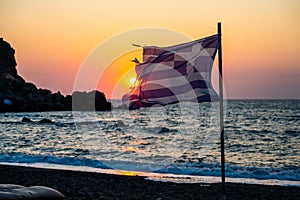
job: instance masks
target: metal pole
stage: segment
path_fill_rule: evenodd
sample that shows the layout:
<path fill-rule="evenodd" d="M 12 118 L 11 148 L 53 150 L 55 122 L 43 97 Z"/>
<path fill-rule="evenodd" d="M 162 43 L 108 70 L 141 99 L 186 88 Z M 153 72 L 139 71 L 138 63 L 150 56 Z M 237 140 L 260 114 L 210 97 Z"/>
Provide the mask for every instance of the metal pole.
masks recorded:
<path fill-rule="evenodd" d="M 223 81 L 222 62 L 222 48 L 221 43 L 222 45 L 221 38 L 221 22 L 218 22 L 218 42 L 219 40 L 218 54 L 219 74 L 219 86 L 220 106 L 220 132 L 221 152 L 221 166 L 222 186 L 222 199 L 225 200 L 226 198 L 225 176 L 225 160 L 224 141 L 224 120 L 223 101 Z"/>

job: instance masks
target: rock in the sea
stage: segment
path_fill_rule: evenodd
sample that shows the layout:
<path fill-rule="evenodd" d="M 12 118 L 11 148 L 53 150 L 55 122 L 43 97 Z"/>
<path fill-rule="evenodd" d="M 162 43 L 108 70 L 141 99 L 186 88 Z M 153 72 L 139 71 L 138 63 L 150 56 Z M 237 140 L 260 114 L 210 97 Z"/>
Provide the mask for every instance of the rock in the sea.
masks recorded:
<path fill-rule="evenodd" d="M 53 121 L 49 119 L 44 118 L 41 120 L 37 122 L 39 123 L 43 123 L 54 124 L 54 122 Z"/>
<path fill-rule="evenodd" d="M 106 99 L 104 93 L 97 91 L 93 91 L 89 92 L 74 92 L 72 96 L 72 110 L 81 111 L 102 111 L 111 110 L 111 103 L 106 101 Z"/>
<path fill-rule="evenodd" d="M 22 120 L 22 122 L 34 122 L 32 120 L 26 117 L 23 117 Z"/>
<path fill-rule="evenodd" d="M 72 97 L 71 95 L 64 96 L 59 92 L 53 93 L 49 90 L 45 89 L 39 89 L 32 83 L 26 82 L 22 77 L 18 75 L 16 68 L 17 64 L 14 55 L 15 51 L 7 42 L 0 38 L 0 112 L 30 112 L 53 111 L 68 111 L 75 110 L 98 111 L 111 110 L 111 103 L 107 101 L 104 94 L 100 91 L 82 92 L 74 92 Z M 10 100 L 10 105 L 4 102 L 5 98 Z M 81 104 L 85 102 L 85 106 Z"/>
<path fill-rule="evenodd" d="M 22 118 L 22 122 L 35 122 L 43 124 L 52 124 L 56 123 L 51 120 L 46 118 L 44 118 L 38 121 L 32 121 L 30 118 L 24 117 Z"/>

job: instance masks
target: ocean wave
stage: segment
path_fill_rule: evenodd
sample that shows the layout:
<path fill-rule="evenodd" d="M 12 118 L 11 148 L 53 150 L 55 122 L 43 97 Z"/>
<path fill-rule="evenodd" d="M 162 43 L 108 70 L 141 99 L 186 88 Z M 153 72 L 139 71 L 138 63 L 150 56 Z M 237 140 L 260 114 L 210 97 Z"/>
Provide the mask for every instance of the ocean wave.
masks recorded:
<path fill-rule="evenodd" d="M 57 157 L 50 155 L 30 155 L 22 153 L 3 153 L 5 154 L 0 154 L 0 162 L 17 163 L 43 163 L 58 164 L 74 166 L 86 166 L 105 169 L 110 169 L 110 167 L 106 166 L 106 165 L 99 161 L 85 158 L 67 157 Z"/>
<path fill-rule="evenodd" d="M 271 168 L 252 167 L 244 166 L 238 166 L 231 164 L 226 164 L 226 177 L 237 178 L 253 178 L 263 180 L 272 179 L 283 180 L 300 181 L 300 167 L 293 167 Z M 158 170 L 155 172 L 162 173 L 167 173 L 187 175 L 208 176 L 221 176 L 221 168 L 220 164 L 201 163 L 197 164 L 192 164 L 189 163 L 185 164 L 178 164 L 170 165 L 163 169 Z"/>
<path fill-rule="evenodd" d="M 226 177 L 235 178 L 252 178 L 261 180 L 265 180 L 274 179 L 279 180 L 300 181 L 300 168 L 298 167 L 267 168 L 252 167 L 242 166 L 238 166 L 231 164 L 226 164 Z M 0 162 L 13 163 L 25 163 L 30 164 L 39 163 L 58 164 L 70 166 L 80 166 L 97 168 L 104 169 L 113 169 L 102 162 L 98 160 L 89 159 L 85 158 L 71 157 L 57 157 L 49 155 L 30 155 L 22 153 L 7 153 L 3 154 L 0 154 Z M 178 164 L 173 164 L 150 172 L 166 174 L 192 175 L 197 176 L 204 176 L 221 177 L 221 168 L 219 163 L 182 163 Z M 120 166 L 122 163 L 120 161 Z"/>

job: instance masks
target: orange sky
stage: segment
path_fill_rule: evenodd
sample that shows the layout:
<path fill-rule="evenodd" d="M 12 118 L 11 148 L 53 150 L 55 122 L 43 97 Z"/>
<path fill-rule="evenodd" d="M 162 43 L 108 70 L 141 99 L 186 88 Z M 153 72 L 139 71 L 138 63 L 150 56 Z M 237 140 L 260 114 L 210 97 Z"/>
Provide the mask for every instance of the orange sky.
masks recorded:
<path fill-rule="evenodd" d="M 300 11 L 300 2 L 296 0 L 255 0 L 249 1 L 227 0 L 212 0 L 208 1 L 194 0 L 181 1 L 177 0 L 162 1 L 154 0 L 100 1 L 94 0 L 0 0 L 0 35 L 15 48 L 19 74 L 24 77 L 27 81 L 35 83 L 38 87 L 51 89 L 53 91 L 60 91 L 64 94 L 71 93 L 81 68 L 95 49 L 109 39 L 121 33 L 145 27 L 154 27 L 172 30 L 192 39 L 196 39 L 216 33 L 216 23 L 222 20 L 223 32 L 223 57 L 224 75 L 227 98 L 300 98 Z M 95 70 L 104 71 L 101 77 L 94 77 L 99 79 L 99 88 L 104 91 L 107 97 L 120 97 L 129 85 L 129 80 L 132 75 L 122 76 L 134 66 L 128 59 L 132 56 L 139 56 L 137 49 L 133 52 L 116 56 L 110 65 L 103 62 L 95 63 Z M 121 43 L 99 57 L 104 56 L 110 57 L 127 43 Z M 175 44 L 170 41 L 157 42 L 155 45 Z M 183 37 L 177 38 L 175 42 L 184 41 Z M 142 44 L 153 45 L 148 44 L 149 40 Z M 131 44 L 137 41 L 127 41 Z M 80 89 L 91 89 L 91 86 L 85 88 Z M 88 76 L 85 82 L 89 82 Z"/>

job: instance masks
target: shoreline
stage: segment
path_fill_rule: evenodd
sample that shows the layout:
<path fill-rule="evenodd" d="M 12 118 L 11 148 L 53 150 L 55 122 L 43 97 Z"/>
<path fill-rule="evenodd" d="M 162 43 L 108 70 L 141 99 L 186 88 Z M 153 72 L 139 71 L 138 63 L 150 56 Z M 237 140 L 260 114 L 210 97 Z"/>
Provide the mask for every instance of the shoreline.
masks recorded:
<path fill-rule="evenodd" d="M 1 184 L 17 184 L 27 186 L 40 185 L 50 187 L 59 191 L 65 195 L 66 199 L 221 199 L 221 183 L 180 183 L 157 181 L 149 180 L 142 176 L 130 176 L 109 174 L 89 172 L 75 171 L 59 169 L 47 169 L 30 167 L 7 165 L 0 164 L 0 176 Z M 297 199 L 300 195 L 300 188 L 296 186 L 261 185 L 238 183 L 226 183 L 226 199 Z"/>
<path fill-rule="evenodd" d="M 148 172 L 128 170 L 114 169 L 101 168 L 97 168 L 89 166 L 79 166 L 58 164 L 48 163 L 22 163 L 0 162 L 0 165 L 14 166 L 35 168 L 42 169 L 58 170 L 62 170 L 78 172 L 86 172 L 102 174 L 107 174 L 123 176 L 136 176 L 143 177 L 148 180 L 156 181 L 161 182 L 168 182 L 179 183 L 184 184 L 189 183 L 206 184 L 221 183 L 221 177 L 217 176 L 213 176 L 180 174 L 168 173 Z M 228 176 L 226 178 L 226 182 L 229 183 L 246 184 L 278 186 L 295 186 L 300 188 L 300 181 L 289 180 L 273 179 L 242 178 L 237 177 L 233 178 Z"/>

